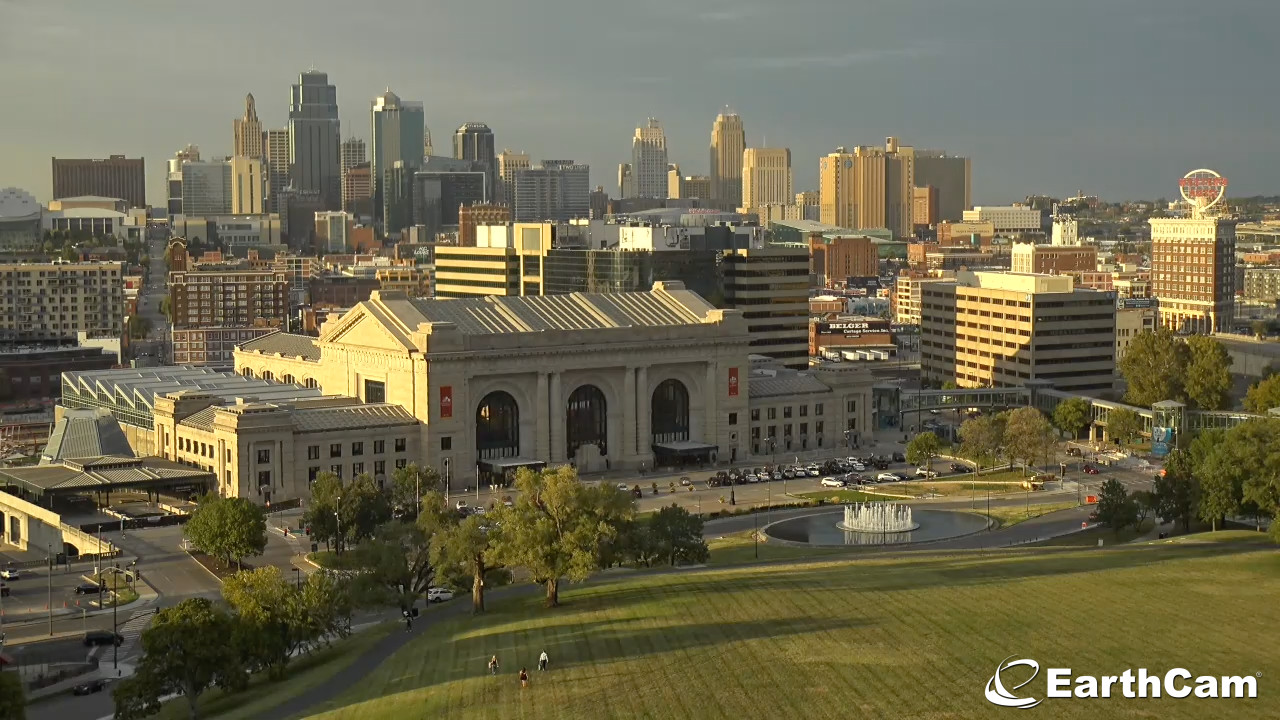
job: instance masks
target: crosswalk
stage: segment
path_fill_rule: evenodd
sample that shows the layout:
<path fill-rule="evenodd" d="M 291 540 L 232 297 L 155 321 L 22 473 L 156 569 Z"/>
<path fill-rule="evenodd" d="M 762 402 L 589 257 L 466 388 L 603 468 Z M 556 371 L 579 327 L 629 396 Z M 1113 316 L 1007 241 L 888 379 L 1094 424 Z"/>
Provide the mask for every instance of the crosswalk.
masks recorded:
<path fill-rule="evenodd" d="M 119 648 L 119 657 L 126 658 L 134 656 L 141 653 L 140 640 L 141 633 L 150 625 L 156 613 L 152 610 L 135 611 L 128 620 L 118 626 L 117 632 L 122 638 L 122 642 Z M 90 657 L 109 657 L 110 646 L 96 646 L 89 653 Z"/>

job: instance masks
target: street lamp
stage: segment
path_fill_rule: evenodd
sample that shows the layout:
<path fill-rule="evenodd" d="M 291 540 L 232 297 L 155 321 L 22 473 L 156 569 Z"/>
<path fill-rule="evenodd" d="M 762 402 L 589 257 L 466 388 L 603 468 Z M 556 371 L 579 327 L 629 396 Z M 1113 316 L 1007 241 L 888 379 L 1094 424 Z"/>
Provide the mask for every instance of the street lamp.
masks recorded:
<path fill-rule="evenodd" d="M 50 545 L 46 543 L 47 563 L 47 606 L 49 634 L 52 637 L 54 633 L 53 622 L 52 587 L 51 584 L 53 565 L 53 558 Z"/>
<path fill-rule="evenodd" d="M 118 600 L 119 564 L 118 562 L 114 564 L 115 572 L 113 579 L 113 632 L 112 636 L 113 652 L 113 668 L 118 669 L 118 650 L 120 642 L 118 640 Z"/>
<path fill-rule="evenodd" d="M 301 589 L 301 584 L 300 569 L 296 567 L 292 567 L 292 569 L 295 574 L 295 583 L 297 588 Z"/>
<path fill-rule="evenodd" d="M 336 526 L 335 533 L 335 554 L 341 555 L 341 524 L 339 511 L 341 498 L 340 496 L 335 496 L 335 508 L 334 513 Z"/>

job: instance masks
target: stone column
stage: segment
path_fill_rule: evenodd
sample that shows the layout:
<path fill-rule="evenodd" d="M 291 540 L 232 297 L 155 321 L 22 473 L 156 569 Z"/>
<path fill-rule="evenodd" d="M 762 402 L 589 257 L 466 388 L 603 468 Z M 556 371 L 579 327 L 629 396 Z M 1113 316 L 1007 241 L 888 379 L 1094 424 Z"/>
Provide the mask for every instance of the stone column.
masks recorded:
<path fill-rule="evenodd" d="M 530 410 L 532 424 L 534 428 L 536 441 L 533 447 L 534 458 L 539 460 L 550 461 L 550 437 L 548 423 L 548 408 L 549 398 L 548 375 L 538 372 L 536 390 L 533 406 Z M 522 456 L 526 446 L 522 440 L 521 445 Z M 521 427 L 525 426 L 526 421 L 522 418 Z"/>
<path fill-rule="evenodd" d="M 550 454 L 547 456 L 550 462 L 564 463 L 571 459 L 565 456 L 566 440 L 566 409 L 562 391 L 562 382 L 561 373 L 553 371 L 550 375 L 550 391 L 548 407 L 550 448 Z"/>
<path fill-rule="evenodd" d="M 614 464 L 620 460 L 624 462 L 632 462 L 637 453 L 638 414 L 636 400 L 635 368 L 625 366 L 622 396 L 622 411 L 620 417 L 620 431 L 621 443 L 620 452 L 615 455 L 611 449 Z"/>
<path fill-rule="evenodd" d="M 719 446 L 721 441 L 717 402 L 716 402 L 718 386 L 720 379 L 717 362 L 709 361 L 706 367 L 706 377 L 704 391 L 704 408 L 701 421 L 701 438 L 691 435 L 691 441 L 701 439 L 702 442 Z"/>
<path fill-rule="evenodd" d="M 639 461 L 644 463 L 647 469 L 652 469 L 652 439 L 651 410 L 652 398 L 648 384 L 647 367 L 642 366 L 636 369 L 635 394 L 636 400 L 637 456 Z"/>

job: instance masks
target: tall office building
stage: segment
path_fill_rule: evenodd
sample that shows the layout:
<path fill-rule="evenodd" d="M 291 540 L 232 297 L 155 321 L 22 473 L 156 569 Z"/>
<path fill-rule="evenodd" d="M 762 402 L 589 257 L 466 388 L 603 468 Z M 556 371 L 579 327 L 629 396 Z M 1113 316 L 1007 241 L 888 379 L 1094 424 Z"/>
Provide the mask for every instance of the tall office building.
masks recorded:
<path fill-rule="evenodd" d="M 590 198 L 589 165 L 577 164 L 570 160 L 559 161 L 547 160 L 539 167 L 520 170 L 514 173 L 514 199 L 512 215 L 515 222 L 567 221 L 573 219 L 590 217 Z"/>
<path fill-rule="evenodd" d="M 768 356 L 791 368 L 804 369 L 808 367 L 809 283 L 810 256 L 806 249 L 767 248 L 763 249 L 738 249 L 725 252 L 723 259 L 724 291 L 724 306 L 742 310 L 751 338 L 751 352 Z"/>
<path fill-rule="evenodd" d="M 772 204 L 787 205 L 792 203 L 794 196 L 790 149 L 785 148 L 746 148 L 742 155 L 742 182 L 741 207 L 750 209 Z"/>
<path fill-rule="evenodd" d="M 459 209 L 463 206 L 487 203 L 489 198 L 486 193 L 487 177 L 482 170 L 425 170 L 414 173 L 412 183 L 412 224 L 426 226 L 429 237 L 444 228 L 459 225 Z"/>
<path fill-rule="evenodd" d="M 58 261 L 50 263 L 6 263 L 0 266 L 0 272 L 14 288 L 0 296 L 0 339 L 49 340 L 75 338 L 79 332 L 93 337 L 108 337 L 121 338 L 124 331 L 125 306 L 124 289 L 125 264 L 121 262 L 84 262 L 68 263 Z"/>
<path fill-rule="evenodd" d="M 668 155 L 665 136 L 660 122 L 654 118 L 648 118 L 646 125 L 636 129 L 633 140 L 630 170 L 631 182 L 630 193 L 624 193 L 623 197 L 633 197 L 662 199 L 666 197 L 667 189 Z"/>
<path fill-rule="evenodd" d="M 278 204 L 275 200 L 275 195 L 290 186 L 290 136 L 288 128 L 266 130 L 263 134 L 263 145 L 265 158 L 267 165 L 266 170 L 268 181 L 268 207 L 273 212 L 279 212 Z"/>
<path fill-rule="evenodd" d="M 531 166 L 529 154 L 522 152 L 514 152 L 505 148 L 497 157 L 497 161 L 499 184 L 499 192 L 495 194 L 495 203 L 513 205 L 515 198 L 514 185 L 515 173 L 520 170 L 529 169 Z"/>
<path fill-rule="evenodd" d="M 326 73 L 310 70 L 301 74 L 298 83 L 291 86 L 291 100 L 289 113 L 290 175 L 293 187 L 298 190 L 319 192 L 326 209 L 338 209 L 341 204 L 341 186 L 339 149 L 340 141 L 340 125 L 335 85 L 329 84 Z"/>
<path fill-rule="evenodd" d="M 340 163 L 341 171 L 344 175 L 347 171 L 368 161 L 365 141 L 360 138 L 352 137 L 341 142 L 340 151 Z"/>
<path fill-rule="evenodd" d="M 261 124 L 256 113 L 255 101 L 252 94 L 247 94 L 245 104 L 245 112 L 243 117 L 233 120 L 233 156 L 239 156 L 260 159 L 264 159 L 263 134 Z"/>
<path fill-rule="evenodd" d="M 263 163 L 260 158 L 236 156 L 230 160 L 230 180 L 231 184 L 230 195 L 230 214 L 240 215 L 261 214 L 265 212 L 264 205 L 267 181 L 264 176 Z"/>
<path fill-rule="evenodd" d="M 182 178 L 182 215 L 195 217 L 232 214 L 232 162 L 227 160 L 188 161 L 181 164 Z"/>
<path fill-rule="evenodd" d="M 423 155 L 424 158 L 434 154 L 431 132 L 429 128 L 424 126 L 424 132 Z"/>
<path fill-rule="evenodd" d="M 420 154 L 424 146 L 423 136 L 425 125 L 424 110 L 421 102 L 403 101 L 389 89 L 371 103 L 371 166 L 374 185 L 374 209 L 376 222 L 383 223 L 387 217 L 386 186 L 388 174 L 398 161 L 409 172 L 421 167 L 424 156 Z M 400 228 L 386 228 L 392 231 Z"/>
<path fill-rule="evenodd" d="M 177 152 L 174 157 L 167 161 L 167 214 L 171 216 L 183 214 L 182 195 L 182 165 L 186 162 L 200 160 L 200 152 L 198 146 L 189 143 L 184 149 Z"/>
<path fill-rule="evenodd" d="M 1182 333 L 1210 334 L 1230 331 L 1234 318 L 1236 221 L 1228 218 L 1195 216 L 1188 218 L 1151 218 L 1151 294 L 1158 300 L 1158 321 L 1160 326 Z"/>
<path fill-rule="evenodd" d="M 359 178 L 351 174 L 352 170 L 367 163 L 366 146 L 363 139 L 353 137 L 343 141 L 340 146 L 340 169 L 342 181 L 342 207 L 343 211 L 351 212 L 353 203 L 358 199 L 364 199 L 369 197 L 369 190 L 360 186 L 364 185 L 363 178 Z"/>
<path fill-rule="evenodd" d="M 105 159 L 66 159 L 52 158 L 53 199 L 87 196 L 98 196 L 124 200 L 131 207 L 146 207 L 145 190 L 145 163 L 143 158 L 131 159 L 121 155 L 112 155 Z"/>
<path fill-rule="evenodd" d="M 668 172 L 667 197 L 671 199 L 692 199 L 711 200 L 712 188 L 712 179 L 706 175 L 682 176 L 678 166 L 672 165 Z"/>
<path fill-rule="evenodd" d="M 494 197 L 497 189 L 497 166 L 495 152 L 495 141 L 493 132 L 486 124 L 478 122 L 466 122 L 456 130 L 453 138 L 454 158 L 468 160 L 480 164 L 486 176 L 487 181 L 486 192 L 488 197 Z"/>
<path fill-rule="evenodd" d="M 618 176 L 619 198 L 628 198 L 633 197 L 634 187 L 634 181 L 632 167 L 631 163 L 621 163 L 618 167 Z"/>
<path fill-rule="evenodd" d="M 743 185 L 745 138 L 744 128 L 740 116 L 726 108 L 725 112 L 718 115 L 713 125 L 710 143 L 710 163 L 711 199 L 715 201 L 721 209 L 736 209 L 741 202 L 743 195 Z"/>
<path fill-rule="evenodd" d="M 820 160 L 820 222 L 853 229 L 887 228 L 899 237 L 911 237 L 913 232 L 914 168 L 914 148 L 899 145 L 896 138 L 889 137 L 884 148 L 858 147 L 851 152 L 842 147 Z"/>
<path fill-rule="evenodd" d="M 933 187 L 937 189 L 938 215 L 941 221 L 958 222 L 962 220 L 964 211 L 973 208 L 971 196 L 971 160 L 966 157 L 954 157 L 937 150 L 923 150 L 916 152 L 914 180 L 916 187 Z"/>

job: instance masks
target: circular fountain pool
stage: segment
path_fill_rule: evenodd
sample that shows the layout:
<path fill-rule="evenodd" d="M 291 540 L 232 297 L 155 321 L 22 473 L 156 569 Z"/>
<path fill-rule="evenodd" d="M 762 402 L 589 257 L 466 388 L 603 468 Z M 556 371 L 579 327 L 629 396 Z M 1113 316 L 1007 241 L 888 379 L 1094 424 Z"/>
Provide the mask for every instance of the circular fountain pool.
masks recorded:
<path fill-rule="evenodd" d="M 890 545 L 929 542 L 968 535 L 986 529 L 990 522 L 987 517 L 971 513 L 923 509 L 893 503 L 864 503 L 772 523 L 762 530 L 769 536 L 788 543 L 828 546 L 855 545 Z M 881 530 L 872 529 L 877 521 Z"/>

